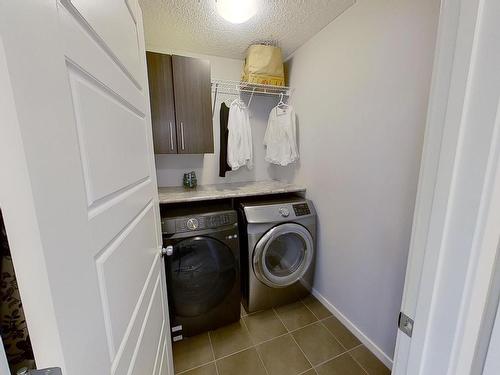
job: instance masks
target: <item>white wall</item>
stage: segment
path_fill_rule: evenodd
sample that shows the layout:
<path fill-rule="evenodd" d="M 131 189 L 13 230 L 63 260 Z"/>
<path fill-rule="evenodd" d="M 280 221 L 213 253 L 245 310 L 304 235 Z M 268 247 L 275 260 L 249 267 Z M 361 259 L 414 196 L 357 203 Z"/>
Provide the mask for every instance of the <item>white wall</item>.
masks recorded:
<path fill-rule="evenodd" d="M 218 94 L 215 110 L 214 123 L 214 133 L 215 153 L 200 155 L 156 155 L 156 163 L 158 186 L 173 186 L 182 185 L 183 173 L 195 170 L 198 180 L 198 184 L 210 184 L 224 182 L 234 182 L 267 180 L 271 178 L 271 169 L 269 165 L 264 159 L 264 147 L 262 143 L 270 110 L 280 100 L 274 97 L 254 95 L 250 107 L 250 119 L 252 128 L 254 157 L 254 166 L 251 171 L 245 167 L 238 170 L 227 172 L 225 178 L 219 178 L 219 151 L 220 139 L 219 116 L 220 106 L 223 100 L 229 105 L 237 96 L 225 94 Z M 213 79 L 239 80 L 243 64 L 243 60 L 204 55 L 172 50 L 165 47 L 148 45 L 146 50 L 164 53 L 168 53 L 201 58 L 209 60 L 211 64 L 211 74 Z M 243 100 L 248 103 L 250 95 L 243 95 Z"/>
<path fill-rule="evenodd" d="M 402 295 L 423 136 L 439 7 L 439 0 L 358 0 L 356 4 L 296 51 L 289 62 L 290 85 L 296 89 L 293 101 L 298 117 L 301 160 L 296 168 L 276 170 L 274 176 L 304 184 L 319 213 L 319 243 L 315 289 L 370 340 L 388 357 L 392 358 L 395 344 L 397 320 Z"/>

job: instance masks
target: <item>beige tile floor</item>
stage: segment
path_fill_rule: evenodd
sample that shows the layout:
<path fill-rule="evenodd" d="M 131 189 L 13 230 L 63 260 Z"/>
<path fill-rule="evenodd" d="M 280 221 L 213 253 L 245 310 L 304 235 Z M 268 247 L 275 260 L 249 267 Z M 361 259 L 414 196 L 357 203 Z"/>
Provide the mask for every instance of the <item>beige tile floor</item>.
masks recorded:
<path fill-rule="evenodd" d="M 387 375 L 391 372 L 344 326 L 314 297 L 310 296 L 301 301 L 288 305 L 247 315 L 242 311 L 242 319 L 237 323 L 175 343 L 173 348 L 174 354 L 174 365 L 176 374 L 189 375 Z"/>

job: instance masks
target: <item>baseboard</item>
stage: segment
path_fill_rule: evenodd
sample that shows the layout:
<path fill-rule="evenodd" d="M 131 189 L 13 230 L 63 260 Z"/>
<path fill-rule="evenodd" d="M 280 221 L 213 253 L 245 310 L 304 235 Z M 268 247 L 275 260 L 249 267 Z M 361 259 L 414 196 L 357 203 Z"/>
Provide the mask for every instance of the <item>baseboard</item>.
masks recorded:
<path fill-rule="evenodd" d="M 359 339 L 368 349 L 390 369 L 392 369 L 393 364 L 393 360 L 389 357 L 372 341 L 353 323 L 348 319 L 331 303 L 324 297 L 315 289 L 313 287 L 312 293 L 327 309 Z"/>

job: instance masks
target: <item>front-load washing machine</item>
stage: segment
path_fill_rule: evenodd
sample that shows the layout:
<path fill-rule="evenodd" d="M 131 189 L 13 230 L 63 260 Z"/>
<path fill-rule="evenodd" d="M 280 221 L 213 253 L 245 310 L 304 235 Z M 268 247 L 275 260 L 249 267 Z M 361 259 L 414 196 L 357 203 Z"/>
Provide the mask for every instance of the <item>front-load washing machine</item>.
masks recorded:
<path fill-rule="evenodd" d="M 238 321 L 240 317 L 240 259 L 237 218 L 237 212 L 229 208 L 206 204 L 199 206 L 192 204 L 187 208 L 170 208 L 162 214 L 162 224 L 163 240 L 166 258 L 165 262 L 172 337 L 175 341 L 226 325 Z"/>
<path fill-rule="evenodd" d="M 316 215 L 314 207 L 311 201 L 300 197 L 288 197 L 281 199 L 270 199 L 242 202 L 239 207 L 241 246 L 242 298 L 245 309 L 249 312 L 261 310 L 293 302 L 307 295 L 310 291 L 312 286 L 314 271 L 316 240 Z"/>

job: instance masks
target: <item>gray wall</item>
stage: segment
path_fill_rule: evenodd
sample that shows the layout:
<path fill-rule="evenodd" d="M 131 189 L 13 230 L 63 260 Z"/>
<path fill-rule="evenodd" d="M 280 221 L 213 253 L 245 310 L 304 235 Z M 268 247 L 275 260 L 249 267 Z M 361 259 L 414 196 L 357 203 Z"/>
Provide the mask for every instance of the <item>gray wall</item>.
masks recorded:
<path fill-rule="evenodd" d="M 309 197 L 315 202 L 319 216 L 319 252 L 314 288 L 389 357 L 393 357 L 396 334 L 396 323 L 401 301 L 424 130 L 439 6 L 439 0 L 358 0 L 356 4 L 296 51 L 289 61 L 290 85 L 296 89 L 293 101 L 298 117 L 301 159 L 296 168 L 278 169 L 275 176 L 306 185 Z"/>

